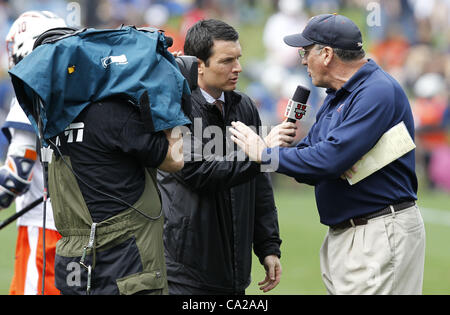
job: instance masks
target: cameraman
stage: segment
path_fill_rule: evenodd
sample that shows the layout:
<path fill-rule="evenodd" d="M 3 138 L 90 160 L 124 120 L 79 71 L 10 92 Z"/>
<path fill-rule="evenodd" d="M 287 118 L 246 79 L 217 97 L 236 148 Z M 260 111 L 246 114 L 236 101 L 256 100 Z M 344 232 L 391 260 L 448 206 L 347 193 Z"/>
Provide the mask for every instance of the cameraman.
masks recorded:
<path fill-rule="evenodd" d="M 169 130 L 152 134 L 146 131 L 138 109 L 117 98 L 94 103 L 85 108 L 73 123 L 53 141 L 57 146 L 58 154 L 54 153 L 53 159 L 49 167 L 49 188 L 51 193 L 56 225 L 63 238 L 58 242 L 55 266 L 56 286 L 65 294 L 84 294 L 87 288 L 90 294 L 167 294 L 166 274 L 162 239 L 163 219 L 161 215 L 161 204 L 156 184 L 156 168 L 169 172 L 178 171 L 183 167 L 182 154 L 173 149 L 176 143 L 181 144 L 182 138 L 172 138 Z M 80 264 L 83 277 L 77 278 Z"/>

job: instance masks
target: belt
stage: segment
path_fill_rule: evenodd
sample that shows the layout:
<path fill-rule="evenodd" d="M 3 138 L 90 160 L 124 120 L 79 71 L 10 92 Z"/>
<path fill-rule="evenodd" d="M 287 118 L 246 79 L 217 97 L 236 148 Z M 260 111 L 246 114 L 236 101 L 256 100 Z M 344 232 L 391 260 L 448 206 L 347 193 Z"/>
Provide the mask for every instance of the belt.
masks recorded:
<path fill-rule="evenodd" d="M 346 220 L 335 225 L 331 225 L 330 228 L 335 229 L 344 229 L 361 225 L 366 225 L 370 219 L 389 214 L 393 212 L 397 212 L 406 209 L 415 205 L 415 201 L 405 201 L 385 208 L 381 210 L 361 216 Z"/>

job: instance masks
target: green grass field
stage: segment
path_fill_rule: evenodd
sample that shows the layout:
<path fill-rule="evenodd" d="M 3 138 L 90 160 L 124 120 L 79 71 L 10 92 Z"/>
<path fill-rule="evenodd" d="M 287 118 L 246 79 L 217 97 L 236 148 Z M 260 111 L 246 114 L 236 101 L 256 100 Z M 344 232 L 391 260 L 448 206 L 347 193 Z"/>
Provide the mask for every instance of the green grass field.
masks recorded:
<path fill-rule="evenodd" d="M 283 182 L 278 184 L 275 194 L 279 215 L 280 234 L 283 240 L 282 249 L 282 280 L 278 287 L 268 294 L 296 295 L 301 294 L 326 294 L 320 275 L 319 260 L 319 250 L 327 228 L 319 223 L 312 187 L 298 184 L 290 179 L 276 177 Z M 432 222 L 425 220 L 427 237 L 424 282 L 424 294 L 450 294 L 450 226 L 447 221 L 434 218 Z M 13 271 L 13 267 L 16 231 L 16 224 L 12 224 L 0 232 L 1 251 L 0 262 L 0 294 L 7 294 Z M 447 218 L 450 213 L 450 194 L 425 190 L 419 190 L 419 207 L 426 209 L 430 208 L 446 210 Z M 254 257 L 252 277 L 252 283 L 245 293 L 250 294 L 262 294 L 256 283 L 264 278 L 264 269 Z M 0 221 L 12 214 L 12 209 L 0 212 Z"/>

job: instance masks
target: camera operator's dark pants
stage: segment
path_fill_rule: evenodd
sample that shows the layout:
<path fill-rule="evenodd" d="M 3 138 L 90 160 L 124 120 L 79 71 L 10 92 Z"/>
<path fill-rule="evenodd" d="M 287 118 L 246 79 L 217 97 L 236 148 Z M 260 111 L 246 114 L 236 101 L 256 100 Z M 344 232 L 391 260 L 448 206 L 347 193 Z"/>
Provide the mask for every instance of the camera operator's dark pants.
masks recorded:
<path fill-rule="evenodd" d="M 54 212 L 55 224 L 62 237 L 58 242 L 56 247 L 55 268 L 55 279 L 56 287 L 65 295 L 98 294 L 102 295 L 121 294 L 129 295 L 134 294 L 168 294 L 163 242 L 162 238 L 164 217 L 162 215 L 154 220 L 147 219 L 131 207 L 101 222 L 94 223 L 82 195 L 75 177 L 69 168 L 59 159 L 54 158 L 49 167 L 49 186 L 52 196 L 51 200 Z M 141 196 L 133 206 L 148 216 L 157 217 L 161 212 L 161 205 L 156 183 L 156 170 L 145 170 L 145 188 Z M 69 157 L 65 156 L 67 163 L 71 165 Z"/>
<path fill-rule="evenodd" d="M 211 290 L 198 288 L 187 285 L 182 284 L 168 281 L 169 291 L 169 295 L 245 295 L 245 291 L 234 293 L 218 291 Z"/>

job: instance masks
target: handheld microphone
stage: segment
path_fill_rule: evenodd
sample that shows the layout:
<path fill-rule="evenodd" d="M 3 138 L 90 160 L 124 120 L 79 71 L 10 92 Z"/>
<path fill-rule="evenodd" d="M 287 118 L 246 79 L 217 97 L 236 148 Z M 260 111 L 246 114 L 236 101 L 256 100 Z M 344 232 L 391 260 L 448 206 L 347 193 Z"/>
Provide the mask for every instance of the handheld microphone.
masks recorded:
<path fill-rule="evenodd" d="M 306 105 L 310 92 L 310 90 L 300 85 L 297 87 L 293 97 L 289 101 L 286 108 L 285 117 L 287 117 L 287 121 L 295 123 L 296 121 L 301 120 L 306 113 L 307 103 Z"/>

